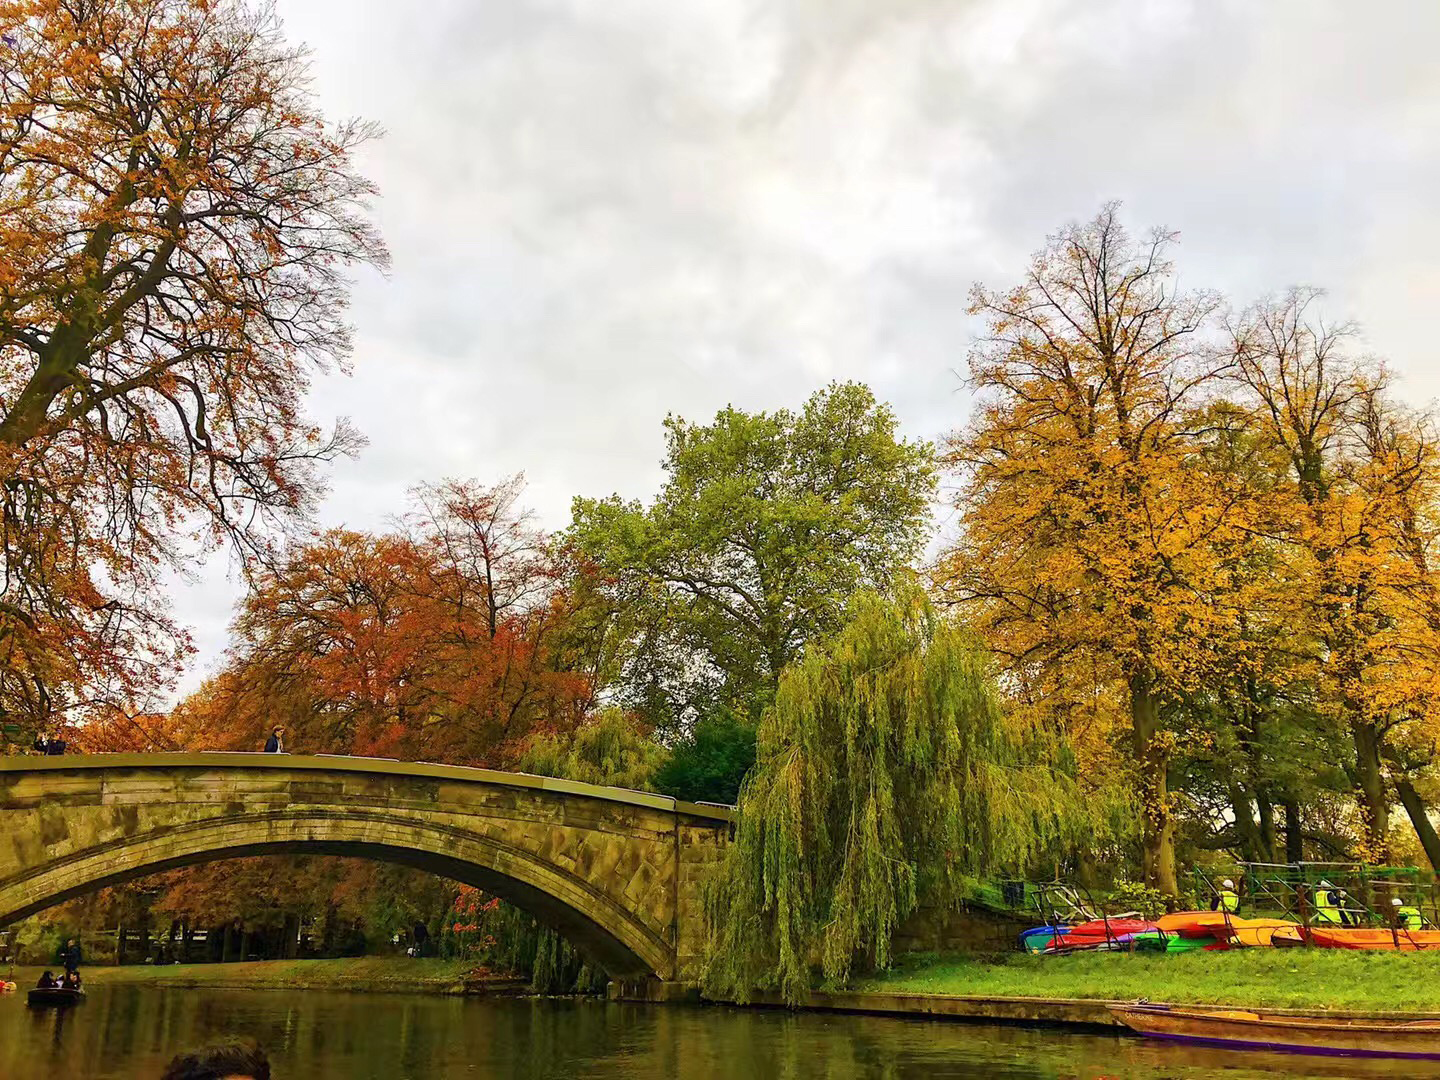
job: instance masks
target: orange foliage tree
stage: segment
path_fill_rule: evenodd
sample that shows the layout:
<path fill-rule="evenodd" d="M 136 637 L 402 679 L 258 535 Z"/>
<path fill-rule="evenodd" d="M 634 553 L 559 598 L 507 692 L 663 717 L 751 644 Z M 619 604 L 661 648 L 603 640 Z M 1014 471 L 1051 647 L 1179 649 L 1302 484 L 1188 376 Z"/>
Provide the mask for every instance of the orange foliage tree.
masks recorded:
<path fill-rule="evenodd" d="M 1116 724 L 1125 732 L 1121 750 L 1140 808 L 1145 881 L 1174 895 L 1174 810 L 1166 779 L 1176 742 L 1166 723 L 1166 709 L 1204 681 L 1217 641 L 1236 641 L 1237 555 L 1248 544 L 1243 494 L 1225 474 L 1201 468 L 1205 440 L 1203 418 L 1222 364 L 1207 330 L 1219 302 L 1212 295 L 1179 293 L 1166 252 L 1173 237 L 1160 232 L 1137 244 L 1125 232 L 1112 205 L 1090 223 L 1061 231 L 1036 257 L 1022 283 L 1005 293 L 975 288 L 972 311 L 986 317 L 990 334 L 973 350 L 969 369 L 981 397 L 970 426 L 948 442 L 948 463 L 963 476 L 961 540 L 939 560 L 938 581 L 966 610 L 1005 664 L 1021 701 L 1073 730 L 1094 769 Z"/>
<path fill-rule="evenodd" d="M 357 446 L 358 436 L 342 424 L 327 435 L 302 414 L 311 371 L 343 363 L 352 343 L 345 319 L 349 266 L 384 263 L 385 252 L 365 213 L 372 187 L 353 170 L 352 153 L 373 131 L 361 123 L 326 129 L 308 89 L 304 51 L 285 45 L 272 10 L 223 0 L 0 0 L 0 613 L 0 709 L 36 725 L 96 701 L 138 701 L 176 666 L 188 646 L 156 590 L 159 574 L 201 544 L 231 541 L 247 566 L 269 554 L 276 534 L 303 520 L 319 489 L 313 465 Z"/>
<path fill-rule="evenodd" d="M 177 711 L 225 745 L 255 745 L 273 723 L 286 723 L 293 748 L 501 766 L 514 762 L 528 736 L 538 731 L 569 730 L 590 708 L 590 681 L 566 670 L 554 644 L 568 611 L 548 542 L 518 507 L 519 479 L 491 488 L 456 482 L 420 490 L 407 532 L 379 535 L 332 529 L 295 548 L 281 564 L 260 574 L 234 625 L 238 639 L 231 667 Z"/>

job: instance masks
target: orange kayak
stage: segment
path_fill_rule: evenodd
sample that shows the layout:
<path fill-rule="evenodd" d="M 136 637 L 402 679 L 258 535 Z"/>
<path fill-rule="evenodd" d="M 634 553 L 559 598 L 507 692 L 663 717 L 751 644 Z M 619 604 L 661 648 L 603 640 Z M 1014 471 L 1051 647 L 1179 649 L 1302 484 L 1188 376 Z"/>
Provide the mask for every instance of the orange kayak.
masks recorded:
<path fill-rule="evenodd" d="M 1440 930 L 1396 930 L 1371 928 L 1311 927 L 1308 936 L 1312 944 L 1320 947 L 1359 950 L 1415 951 L 1440 948 Z"/>
<path fill-rule="evenodd" d="M 1291 921 L 1269 918 L 1233 918 L 1228 928 L 1217 931 L 1217 936 L 1222 933 L 1226 934 L 1230 943 L 1235 946 L 1246 947 L 1269 947 L 1275 944 L 1274 939 L 1278 932 L 1283 938 L 1290 931 L 1299 929 L 1298 925 Z"/>

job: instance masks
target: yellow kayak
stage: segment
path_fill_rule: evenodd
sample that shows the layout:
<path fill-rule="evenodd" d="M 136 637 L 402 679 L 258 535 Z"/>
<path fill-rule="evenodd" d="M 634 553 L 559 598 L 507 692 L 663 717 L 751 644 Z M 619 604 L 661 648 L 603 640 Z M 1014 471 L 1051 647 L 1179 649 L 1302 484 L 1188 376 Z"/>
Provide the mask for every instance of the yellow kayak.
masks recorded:
<path fill-rule="evenodd" d="M 1298 924 L 1287 920 L 1268 918 L 1232 918 L 1229 928 L 1219 928 L 1216 935 L 1228 935 L 1228 939 L 1233 946 L 1248 947 L 1270 947 L 1273 943 L 1272 938 L 1277 931 L 1298 929 Z"/>

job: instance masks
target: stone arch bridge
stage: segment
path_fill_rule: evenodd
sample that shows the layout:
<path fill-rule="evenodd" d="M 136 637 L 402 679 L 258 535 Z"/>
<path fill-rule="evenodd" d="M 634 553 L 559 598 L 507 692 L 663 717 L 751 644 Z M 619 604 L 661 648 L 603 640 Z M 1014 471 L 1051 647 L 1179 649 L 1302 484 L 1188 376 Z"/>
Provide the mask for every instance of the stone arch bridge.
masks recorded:
<path fill-rule="evenodd" d="M 645 793 L 522 774 L 364 758 L 220 753 L 0 757 L 0 927 L 84 892 L 163 870 L 234 857 L 280 853 L 358 856 L 424 869 L 506 898 L 582 947 L 614 976 L 688 980 L 697 976 L 702 944 L 700 881 L 707 867 L 719 858 L 730 834 L 730 811 Z"/>

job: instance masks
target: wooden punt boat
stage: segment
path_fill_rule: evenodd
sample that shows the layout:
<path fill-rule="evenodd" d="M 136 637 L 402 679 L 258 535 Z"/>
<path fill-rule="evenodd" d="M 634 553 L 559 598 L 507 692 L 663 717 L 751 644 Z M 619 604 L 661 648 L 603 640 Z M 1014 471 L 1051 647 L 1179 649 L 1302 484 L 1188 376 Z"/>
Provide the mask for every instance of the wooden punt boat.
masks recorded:
<path fill-rule="evenodd" d="M 1149 1037 L 1237 1049 L 1280 1051 L 1342 1056 L 1440 1059 L 1440 1020 L 1393 1021 L 1381 1019 L 1322 1018 L 1285 1016 L 1238 1010 L 1213 1010 L 1136 1004 L 1110 1007 L 1110 1011 L 1130 1029 Z"/>
<path fill-rule="evenodd" d="M 61 987 L 43 988 L 37 987 L 29 990 L 27 994 L 27 1005 L 35 1008 L 50 1007 L 66 1007 L 75 1005 L 83 1002 L 85 998 L 84 991 Z"/>

